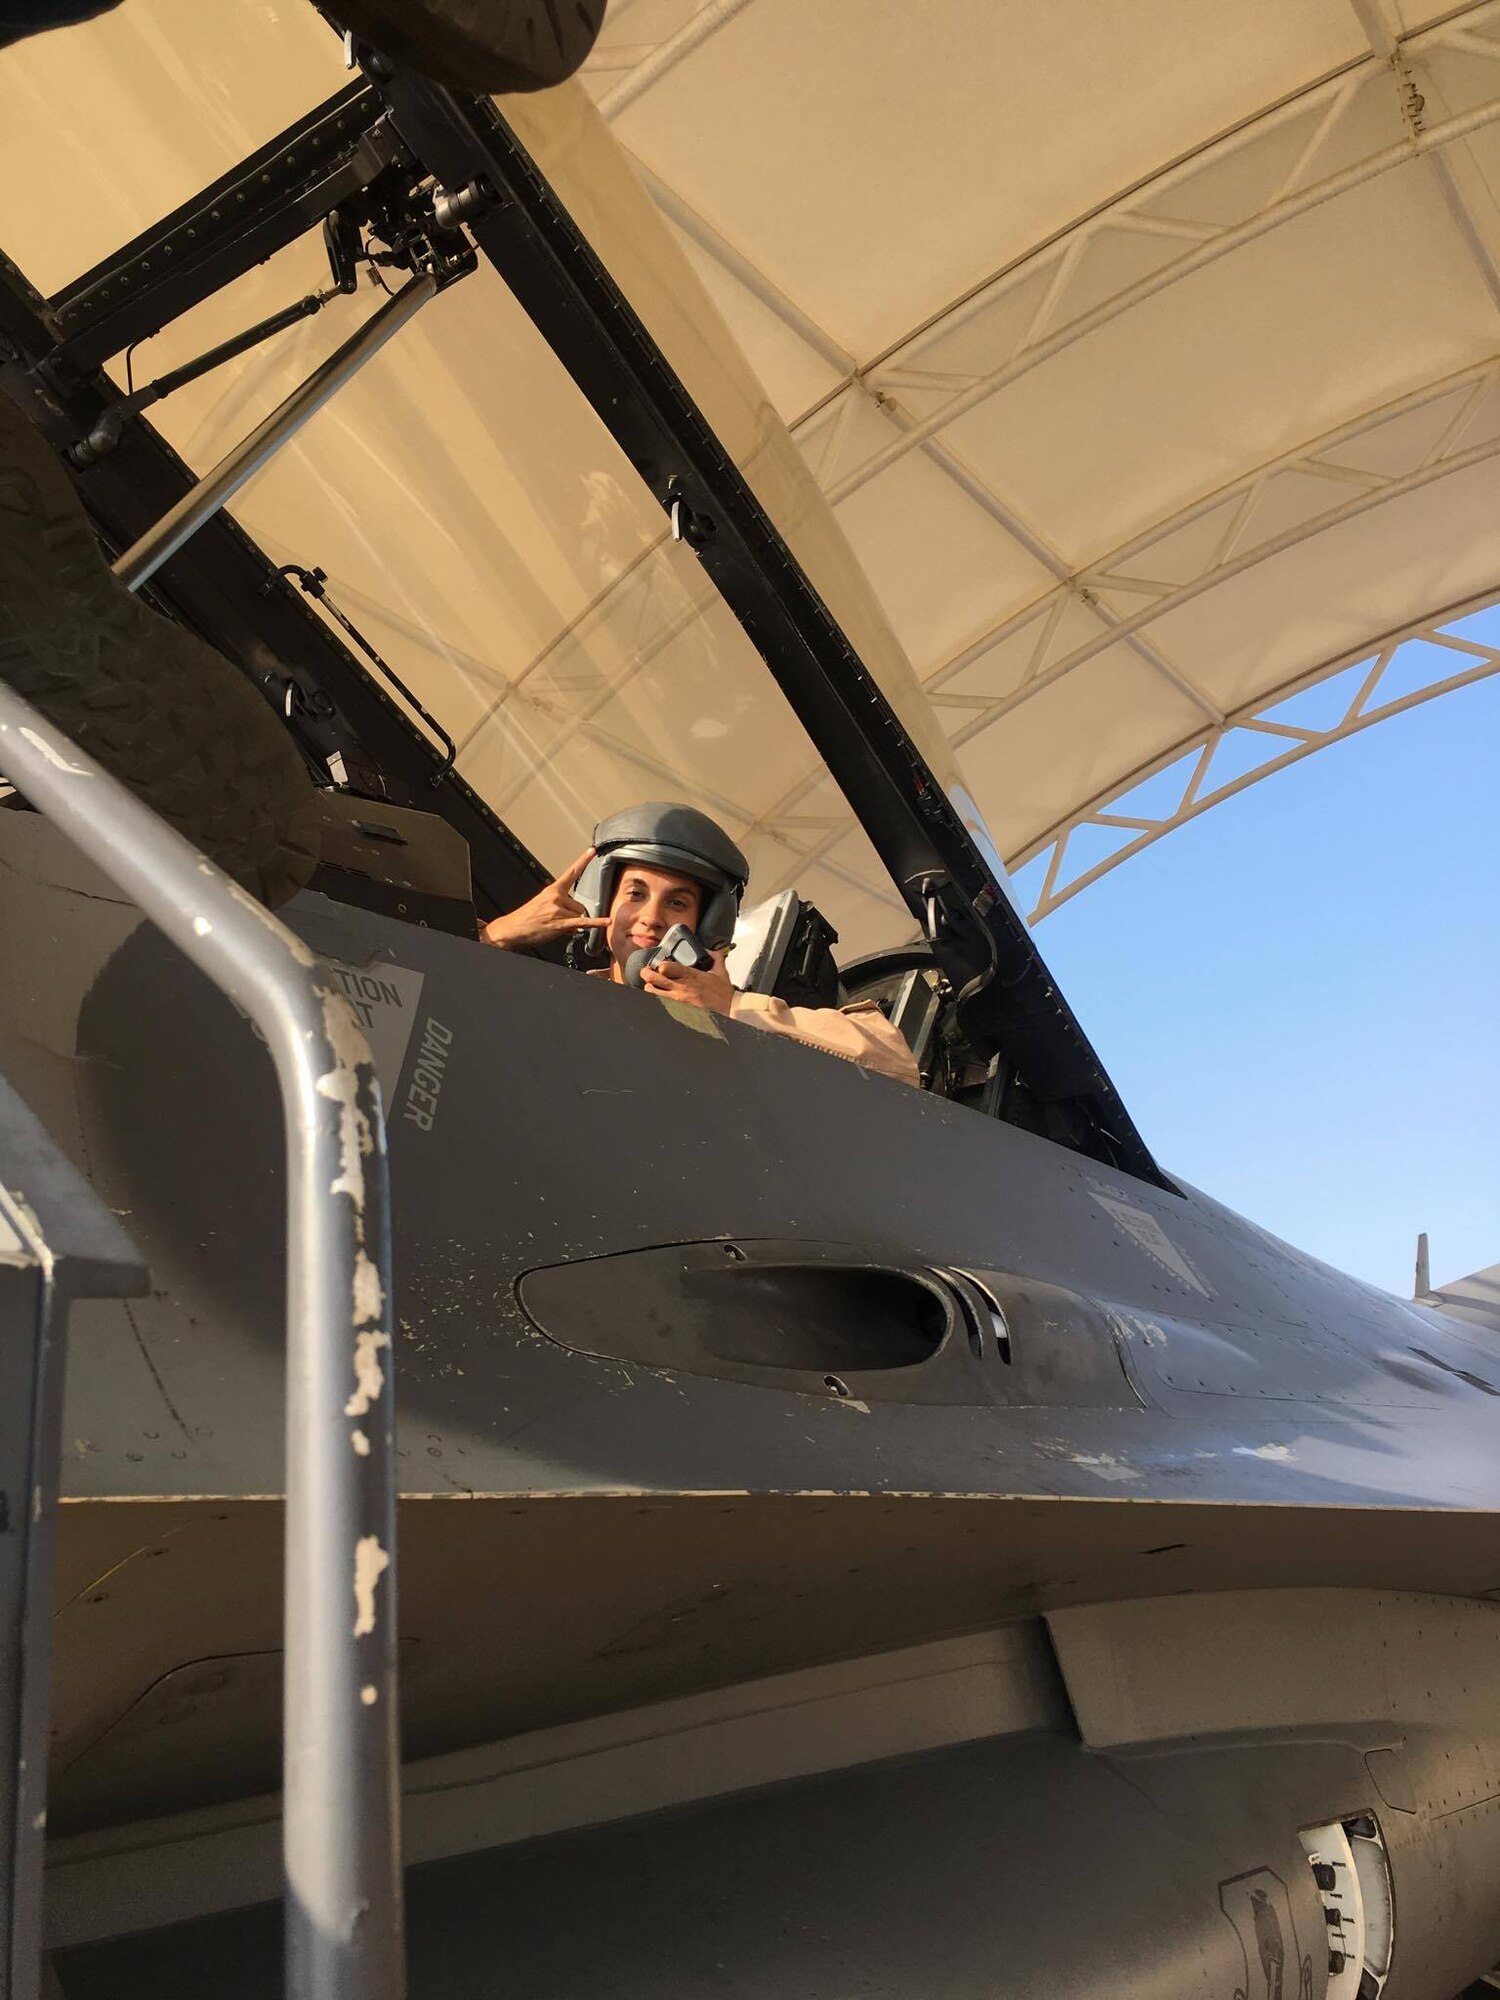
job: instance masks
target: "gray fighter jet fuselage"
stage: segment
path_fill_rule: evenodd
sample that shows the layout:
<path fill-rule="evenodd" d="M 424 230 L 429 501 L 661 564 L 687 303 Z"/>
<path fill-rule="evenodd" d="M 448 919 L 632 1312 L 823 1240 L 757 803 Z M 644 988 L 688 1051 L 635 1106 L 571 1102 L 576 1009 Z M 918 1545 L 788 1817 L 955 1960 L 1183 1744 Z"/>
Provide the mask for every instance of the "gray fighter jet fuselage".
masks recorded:
<path fill-rule="evenodd" d="M 1393 1993 L 1450 1996 L 1495 1952 L 1500 1724 L 1494 1693 L 1495 1361 L 1486 1332 L 1337 1275 L 1187 1188 L 1162 1188 L 824 1055 L 545 965 L 305 894 L 288 914 L 365 1013 L 388 1091 L 398 1262 L 405 1745 L 413 1815 L 414 1991 L 479 1991 L 501 1908 L 509 1976 L 543 1993 L 696 1991 L 713 1951 L 729 1951 L 745 1992 L 914 1991 L 941 1948 L 946 1992 L 1091 1993 L 1105 1968 L 1130 1993 L 1330 1992 L 1327 1912 L 1303 1846 L 1307 1829 L 1346 1829 L 1399 1914 Z M 0 922 L 49 944 L 11 969 L 0 1063 L 130 1228 L 153 1272 L 148 1298 L 76 1308 L 68 1374 L 52 1820 L 65 1992 L 185 1992 L 219 1953 L 216 1991 L 257 1991 L 275 1923 L 254 1910 L 274 1874 L 274 1809 L 276 1776 L 282 1270 L 280 1132 L 269 1059 L 240 1015 L 34 817 L 11 816 L 0 840 Z M 205 1859 L 233 1828 L 240 1852 L 223 1875 Z M 1275 1978 L 1254 1984 L 1271 1923 Z"/>
<path fill-rule="evenodd" d="M 905 896 L 923 941 L 843 969 L 845 997 L 928 992 L 923 1091 L 718 1017 L 477 944 L 464 889 L 424 887 L 388 857 L 423 836 L 395 807 L 387 862 L 351 850 L 282 913 L 337 977 L 368 1031 L 386 1094 L 395 1218 L 402 1567 L 400 1622 L 412 1993 L 423 1996 L 1034 1996 L 1147 2000 L 1449 2000 L 1500 1958 L 1500 1502 L 1494 1330 L 1345 1278 L 1176 1181 L 1152 1160 L 997 883 L 795 563 L 497 117 L 387 72 L 353 106 L 469 203 L 464 214 L 755 639 Z M 0 1071 L 129 1232 L 151 1270 L 145 1297 L 79 1304 L 70 1327 L 55 1649 L 47 1943 L 66 2000 L 267 1992 L 276 1980 L 284 1268 L 282 1135 L 269 1058 L 245 1019 L 35 813 L 0 813 Z M 165 574 L 162 600 L 240 659 L 296 652 L 285 712 L 320 757 L 338 714 L 395 797 L 436 806 L 472 849 L 483 912 L 534 879 L 530 858 L 451 774 L 425 794 L 434 752 L 223 520 Z M 9 392 L 47 395 L 38 421 L 88 434 L 113 392 L 80 361 L 70 374 L 44 314 L 8 290 Z M 82 489 L 116 546 L 187 482 L 182 466 L 137 424 Z"/>

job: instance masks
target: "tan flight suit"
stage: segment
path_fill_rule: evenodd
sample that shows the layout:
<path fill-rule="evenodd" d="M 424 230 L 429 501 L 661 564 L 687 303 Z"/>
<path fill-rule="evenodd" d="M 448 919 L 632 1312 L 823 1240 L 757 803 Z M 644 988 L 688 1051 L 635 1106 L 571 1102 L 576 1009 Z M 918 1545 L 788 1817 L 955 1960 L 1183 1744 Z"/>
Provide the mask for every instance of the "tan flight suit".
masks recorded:
<path fill-rule="evenodd" d="M 877 1073 L 914 1086 L 920 1084 L 917 1064 L 904 1038 L 873 1001 L 859 1001 L 842 1008 L 797 1008 L 766 994 L 734 992 L 730 1018 L 850 1060 Z"/>
<path fill-rule="evenodd" d="M 797 1008 L 769 995 L 734 991 L 729 1018 L 770 1033 L 780 1035 L 853 1062 L 872 1071 L 913 1086 L 920 1084 L 915 1059 L 903 1038 L 873 1001 L 857 1001 L 843 1008 Z M 613 975 L 608 967 L 589 971 L 589 977 L 609 979 Z"/>

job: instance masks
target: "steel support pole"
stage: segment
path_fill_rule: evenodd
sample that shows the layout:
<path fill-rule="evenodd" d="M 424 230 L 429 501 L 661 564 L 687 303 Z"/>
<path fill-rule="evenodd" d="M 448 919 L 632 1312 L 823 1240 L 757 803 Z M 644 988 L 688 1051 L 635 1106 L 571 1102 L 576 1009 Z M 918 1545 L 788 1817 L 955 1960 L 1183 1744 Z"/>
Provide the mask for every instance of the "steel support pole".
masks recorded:
<path fill-rule="evenodd" d="M 406 284 L 165 514 L 113 563 L 114 573 L 133 591 L 138 589 L 288 441 L 438 290 L 438 277 L 427 271 L 411 277 Z"/>
<path fill-rule="evenodd" d="M 293 2000 L 398 2000 L 404 1990 L 398 1812 L 392 1305 L 385 1123 L 369 1044 L 341 989 L 304 943 L 0 681 L 0 769 L 258 1026 L 274 1058 L 286 1123 L 288 1272 L 284 1783 L 288 1992 Z"/>

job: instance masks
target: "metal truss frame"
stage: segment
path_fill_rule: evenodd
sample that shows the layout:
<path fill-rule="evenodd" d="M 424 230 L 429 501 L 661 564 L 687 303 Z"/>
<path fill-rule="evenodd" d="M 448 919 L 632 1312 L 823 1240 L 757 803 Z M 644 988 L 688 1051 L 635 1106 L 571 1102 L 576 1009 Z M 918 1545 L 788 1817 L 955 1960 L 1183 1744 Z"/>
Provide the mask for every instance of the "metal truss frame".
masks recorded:
<path fill-rule="evenodd" d="M 1252 470 L 1231 486 L 1194 501 L 1084 568 L 1074 568 L 941 437 L 945 426 L 1078 340 L 1220 258 L 1414 159 L 1423 162 L 1484 285 L 1500 307 L 1500 269 L 1466 192 L 1470 166 L 1462 141 L 1500 119 L 1500 0 L 1474 0 L 1434 25 L 1404 36 L 1386 0 L 1348 0 L 1371 52 L 1068 226 L 876 357 L 862 363 L 648 166 L 635 165 L 665 216 L 841 379 L 791 426 L 834 505 L 912 451 L 919 451 L 1055 580 L 1055 587 L 976 636 L 924 679 L 935 709 L 948 712 L 951 740 L 963 745 L 1072 670 L 1122 642 L 1199 711 L 1204 727 L 1092 799 L 1011 858 L 1017 868 L 1052 849 L 1036 919 L 1172 828 L 1265 775 L 1380 719 L 1493 671 L 1482 664 L 1393 705 L 1376 701 L 1380 668 L 1335 730 L 1298 735 L 1287 752 L 1229 786 L 1211 785 L 1214 749 L 1236 728 L 1278 733 L 1268 711 L 1364 657 L 1386 662 L 1405 637 L 1430 636 L 1445 614 L 1427 614 L 1396 635 L 1379 636 L 1228 713 L 1195 681 L 1192 664 L 1168 659 L 1146 630 L 1157 619 L 1239 574 L 1361 514 L 1500 454 L 1500 440 L 1464 444 L 1471 421 L 1500 382 L 1500 357 L 1411 391 Z M 1175 812 L 1137 828 L 1138 838 L 1059 888 L 1068 838 L 1136 786 L 1196 750 L 1200 753 Z M 707 0 L 674 35 L 655 46 L 601 53 L 600 67 L 624 76 L 600 100 L 605 116 L 615 116 L 740 11 L 739 0 Z M 1267 180 L 1260 205 L 1231 221 L 1210 223 L 1194 212 L 1193 183 L 1284 139 L 1300 123 L 1304 135 L 1292 161 Z M 1454 410 L 1420 461 L 1391 476 L 1360 470 L 1338 460 L 1341 449 L 1390 422 L 1451 397 Z M 923 366 L 923 354 L 959 326 L 1016 296 L 1031 302 L 1006 353 L 982 376 Z M 1031 627 L 1036 639 L 1017 685 L 995 698 L 949 689 L 964 670 Z M 1194 575 L 1170 584 L 1150 575 L 1149 553 L 1218 512 L 1224 527 Z M 1122 234 L 1163 246 L 1157 267 L 1100 295 L 1092 251 Z M 1454 117 L 1429 119 L 1422 87 L 1436 58 L 1468 65 L 1474 101 Z M 853 467 L 841 459 L 855 415 L 873 401 L 895 435 Z M 1257 536 L 1255 521 L 1283 479 L 1303 486 L 1296 527 Z M 1053 652 L 1065 611 L 1082 603 L 1098 630 L 1066 652 Z M 1372 102 L 1383 102 L 1392 144 L 1350 143 Z M 1306 508 L 1307 480 L 1325 482 L 1328 507 Z M 803 865 L 841 837 L 830 828 Z"/>
<path fill-rule="evenodd" d="M 839 384 L 790 421 L 794 434 L 817 420 L 850 389 L 866 388 L 880 396 L 912 389 L 946 398 L 877 454 L 843 474 L 828 490 L 836 504 L 965 412 L 1080 338 L 1239 247 L 1418 157 L 1429 161 L 1435 180 L 1449 185 L 1449 202 L 1491 293 L 1500 301 L 1500 273 L 1457 186 L 1447 150 L 1500 118 L 1500 87 L 1460 114 L 1434 123 L 1424 118 L 1419 79 L 1434 55 L 1466 57 L 1500 86 L 1500 0 L 1472 0 L 1435 25 L 1406 36 L 1386 23 L 1382 0 L 1349 0 L 1371 53 L 1185 157 L 1056 233 L 874 356 L 856 358 L 644 163 L 636 168 L 668 219 L 843 377 Z M 1226 160 L 1254 152 L 1303 119 L 1313 124 L 1306 142 L 1259 207 L 1228 225 L 1171 213 L 1173 204 L 1191 209 L 1193 181 L 1220 174 Z M 748 0 L 706 0 L 680 29 L 661 43 L 599 51 L 589 69 L 623 76 L 599 101 L 606 118 L 617 116 L 742 10 Z M 1005 359 L 981 376 L 922 368 L 919 356 L 936 340 L 1023 287 L 1040 294 Z M 1358 100 L 1370 86 L 1392 90 L 1404 136 L 1318 178 L 1314 171 L 1320 156 L 1336 156 Z M 1151 274 L 1100 296 L 1089 253 L 1097 244 L 1121 233 L 1184 246 Z M 1091 299 L 1089 309 L 1069 309 L 1069 295 Z M 1496 40 L 1477 31 L 1496 28 Z"/>
<path fill-rule="evenodd" d="M 1453 623 L 1500 604 L 1500 593 L 1491 591 L 1392 631 L 1374 644 L 1353 648 L 1224 717 L 1223 721 L 1191 737 L 1079 807 L 1067 820 L 1019 853 L 1010 864 L 1018 870 L 1045 854 L 1048 862 L 1029 919 L 1034 924 L 1152 844 L 1239 793 L 1323 749 L 1442 696 L 1500 673 L 1500 648 L 1445 629 Z M 1340 676 L 1363 661 L 1368 667 L 1342 713 L 1324 729 L 1290 723 L 1275 713 L 1295 697 Z M 1436 674 L 1429 684 L 1384 701 L 1380 689 L 1402 647 L 1415 639 L 1472 663 L 1449 674 Z M 1216 785 L 1212 774 L 1218 753 L 1234 732 L 1248 732 L 1288 746 L 1251 769 Z M 1063 876 L 1071 838 L 1085 826 L 1133 834 L 1114 851 L 1070 877 Z M 1116 810 L 1149 779 L 1183 764 L 1183 780 L 1176 800 L 1158 815 Z"/>
<path fill-rule="evenodd" d="M 953 732 L 953 741 L 965 743 L 1040 690 L 1167 614 L 1251 569 L 1371 510 L 1500 455 L 1500 437 L 1465 446 L 1467 429 L 1491 393 L 1500 389 L 1500 354 L 1380 405 L 1317 438 L 1298 445 L 1149 527 L 1097 561 L 1066 575 L 1057 589 L 974 638 L 923 683 L 935 706 L 968 708 L 974 720 Z M 1403 473 L 1386 475 L 1345 465 L 1336 455 L 1400 418 L 1451 399 L 1456 406 L 1425 453 Z M 993 700 L 944 694 L 948 683 L 994 648 L 1034 625 L 1038 631 L 1027 667 L 1016 687 Z M 1253 539 L 1257 507 L 1284 477 L 1325 483 L 1329 502 L 1323 511 L 1306 510 L 1294 528 Z M 1150 555 L 1191 527 L 1219 514 L 1224 526 L 1194 575 L 1175 584 L 1150 575 Z M 1065 653 L 1053 655 L 1051 646 L 1065 610 L 1077 598 L 1094 611 L 1100 630 Z M 1112 613 L 1108 600 L 1114 596 L 1145 600 L 1129 614 Z M 1225 719 L 1209 705 L 1213 720 Z"/>
<path fill-rule="evenodd" d="M 1072 344 L 1234 251 L 1416 159 L 1434 158 L 1500 119 L 1500 43 L 1475 32 L 1500 26 L 1500 0 L 1477 0 L 1446 21 L 1390 44 L 1390 53 L 1375 52 L 1181 161 L 1041 245 L 859 370 L 858 381 L 878 392 L 917 392 L 937 399 L 935 406 L 855 467 L 844 471 L 827 490 L 835 504 L 867 484 L 911 450 Z M 1193 183 L 1277 140 L 1287 126 L 1307 122 L 1312 127 L 1290 170 L 1280 174 L 1264 202 L 1234 222 L 1214 224 L 1193 213 Z M 955 329 L 1015 294 L 1036 299 L 1004 357 L 979 375 L 922 366 L 923 353 Z M 1425 121 L 1413 81 L 1435 54 L 1467 59 L 1490 86 L 1468 110 L 1432 124 Z M 1340 156 L 1369 90 L 1393 91 L 1403 135 L 1330 172 L 1318 173 L 1319 158 Z M 1169 249 L 1155 270 L 1101 294 L 1092 249 L 1121 234 L 1159 241 Z M 1470 217 L 1465 237 L 1472 251 L 1477 233 Z M 794 430 L 818 414 L 809 410 Z"/>
<path fill-rule="evenodd" d="M 1384 0 L 1349 0 L 1371 54 L 1074 224 L 870 363 L 862 364 L 654 171 L 634 163 L 659 208 L 678 229 L 841 377 L 839 386 L 793 423 L 812 459 L 834 473 L 842 435 L 861 400 L 872 397 L 898 433 L 882 451 L 824 483 L 835 505 L 917 448 L 1056 580 L 1056 589 L 981 635 L 938 668 L 925 685 L 936 708 L 968 714 L 951 735 L 961 745 L 1076 667 L 1122 641 L 1201 712 L 1206 726 L 1089 800 L 1011 859 L 1017 869 L 1046 854 L 1048 866 L 1030 919 L 1035 922 L 1166 834 L 1265 777 L 1397 714 L 1500 671 L 1500 652 L 1442 630 L 1444 623 L 1495 602 L 1487 595 L 1365 643 L 1228 712 L 1152 643 L 1144 628 L 1181 604 L 1332 527 L 1500 453 L 1500 440 L 1464 447 L 1467 424 L 1500 381 L 1500 358 L 1413 391 L 1259 467 L 1232 486 L 1180 510 L 1084 570 L 1074 571 L 939 435 L 946 424 L 1110 320 L 1249 242 L 1414 159 L 1422 159 L 1488 292 L 1500 306 L 1500 269 L 1465 195 L 1461 141 L 1500 118 L 1500 86 L 1457 117 L 1428 122 L 1419 80 L 1435 54 L 1465 54 L 1500 80 L 1500 42 L 1478 32 L 1500 22 L 1500 3 L 1479 0 L 1420 33 L 1404 36 Z M 1257 210 L 1216 228 L 1172 210 L 1174 199 L 1191 209 L 1191 182 L 1313 114 L 1312 129 L 1292 164 Z M 922 369 L 919 354 L 933 340 L 1019 286 L 1033 286 L 1046 273 L 1024 333 L 1002 362 L 983 376 L 963 377 Z M 746 0 L 708 0 L 661 43 L 601 51 L 591 67 L 620 78 L 599 100 L 605 117 L 617 116 L 742 10 Z M 1396 477 L 1357 471 L 1331 455 L 1394 420 L 1451 396 L 1456 410 L 1420 462 Z M 1087 268 L 1092 246 L 1121 231 L 1182 245 L 1153 272 L 1081 311 L 1069 311 L 1069 295 L 1092 289 Z M 1321 177 L 1316 161 L 1338 151 L 1340 131 L 1368 89 L 1392 88 L 1405 137 Z M 996 701 L 943 692 L 943 687 L 997 645 L 1033 624 L 1038 636 L 1020 685 Z M 1218 511 L 1224 528 L 1196 576 L 1169 586 L 1141 568 L 1150 551 Z M 1289 725 L 1274 713 L 1295 695 L 1334 678 L 1363 659 L 1370 666 L 1340 718 L 1324 730 Z M 1399 648 L 1416 637 L 1473 663 L 1402 697 L 1382 702 L 1379 691 Z M 1280 479 L 1324 479 L 1330 503 L 1281 534 L 1254 538 L 1253 519 Z M 1216 785 L 1212 771 L 1222 745 L 1239 730 L 1288 745 L 1250 771 Z M 1171 808 L 1152 818 L 1110 810 L 1147 780 L 1183 763 L 1183 787 Z M 1069 841 L 1085 825 L 1132 834 L 1115 852 L 1065 880 Z M 1093 612 L 1099 633 L 1061 657 L 1048 658 L 1064 611 L 1081 600 Z M 845 829 L 798 820 L 798 830 L 824 836 L 797 861 L 822 860 Z M 804 784 L 762 821 L 769 830 L 787 824 Z M 842 396 L 844 421 L 807 436 Z M 905 403 L 913 391 L 941 402 L 918 416 Z"/>
<path fill-rule="evenodd" d="M 607 116 L 614 116 L 645 93 L 748 5 L 750 0 L 705 0 L 679 29 L 660 42 L 638 51 L 639 60 L 631 64 L 604 100 L 602 108 Z M 590 69 L 612 67 L 607 50 L 599 63 L 589 63 Z"/>

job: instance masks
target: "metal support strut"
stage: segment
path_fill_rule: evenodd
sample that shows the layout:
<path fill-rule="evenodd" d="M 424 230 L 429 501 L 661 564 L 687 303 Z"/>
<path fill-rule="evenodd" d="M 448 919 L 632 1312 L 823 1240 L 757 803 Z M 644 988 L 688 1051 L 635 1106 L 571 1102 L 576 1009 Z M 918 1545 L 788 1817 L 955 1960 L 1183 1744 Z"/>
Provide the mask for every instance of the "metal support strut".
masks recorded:
<path fill-rule="evenodd" d="M 165 514 L 114 562 L 113 571 L 132 591 L 137 590 L 283 446 L 441 287 L 437 274 L 425 270 L 410 278 L 384 305 Z"/>
<path fill-rule="evenodd" d="M 320 311 L 330 298 L 339 295 L 338 289 L 308 295 L 139 388 L 130 387 L 119 400 L 108 404 L 88 435 L 73 446 L 66 455 L 76 469 L 88 469 L 116 449 L 126 424 L 180 389 Z"/>
<path fill-rule="evenodd" d="M 385 1125 L 379 1086 L 366 1037 L 341 990 L 305 944 L 0 681 L 0 769 L 256 1024 L 272 1053 L 282 1098 L 287 1140 L 287 1400 L 285 1558 L 284 1807 L 287 1993 L 295 2000 L 398 2000 L 404 1989 L 398 1811 L 392 1299 Z"/>

